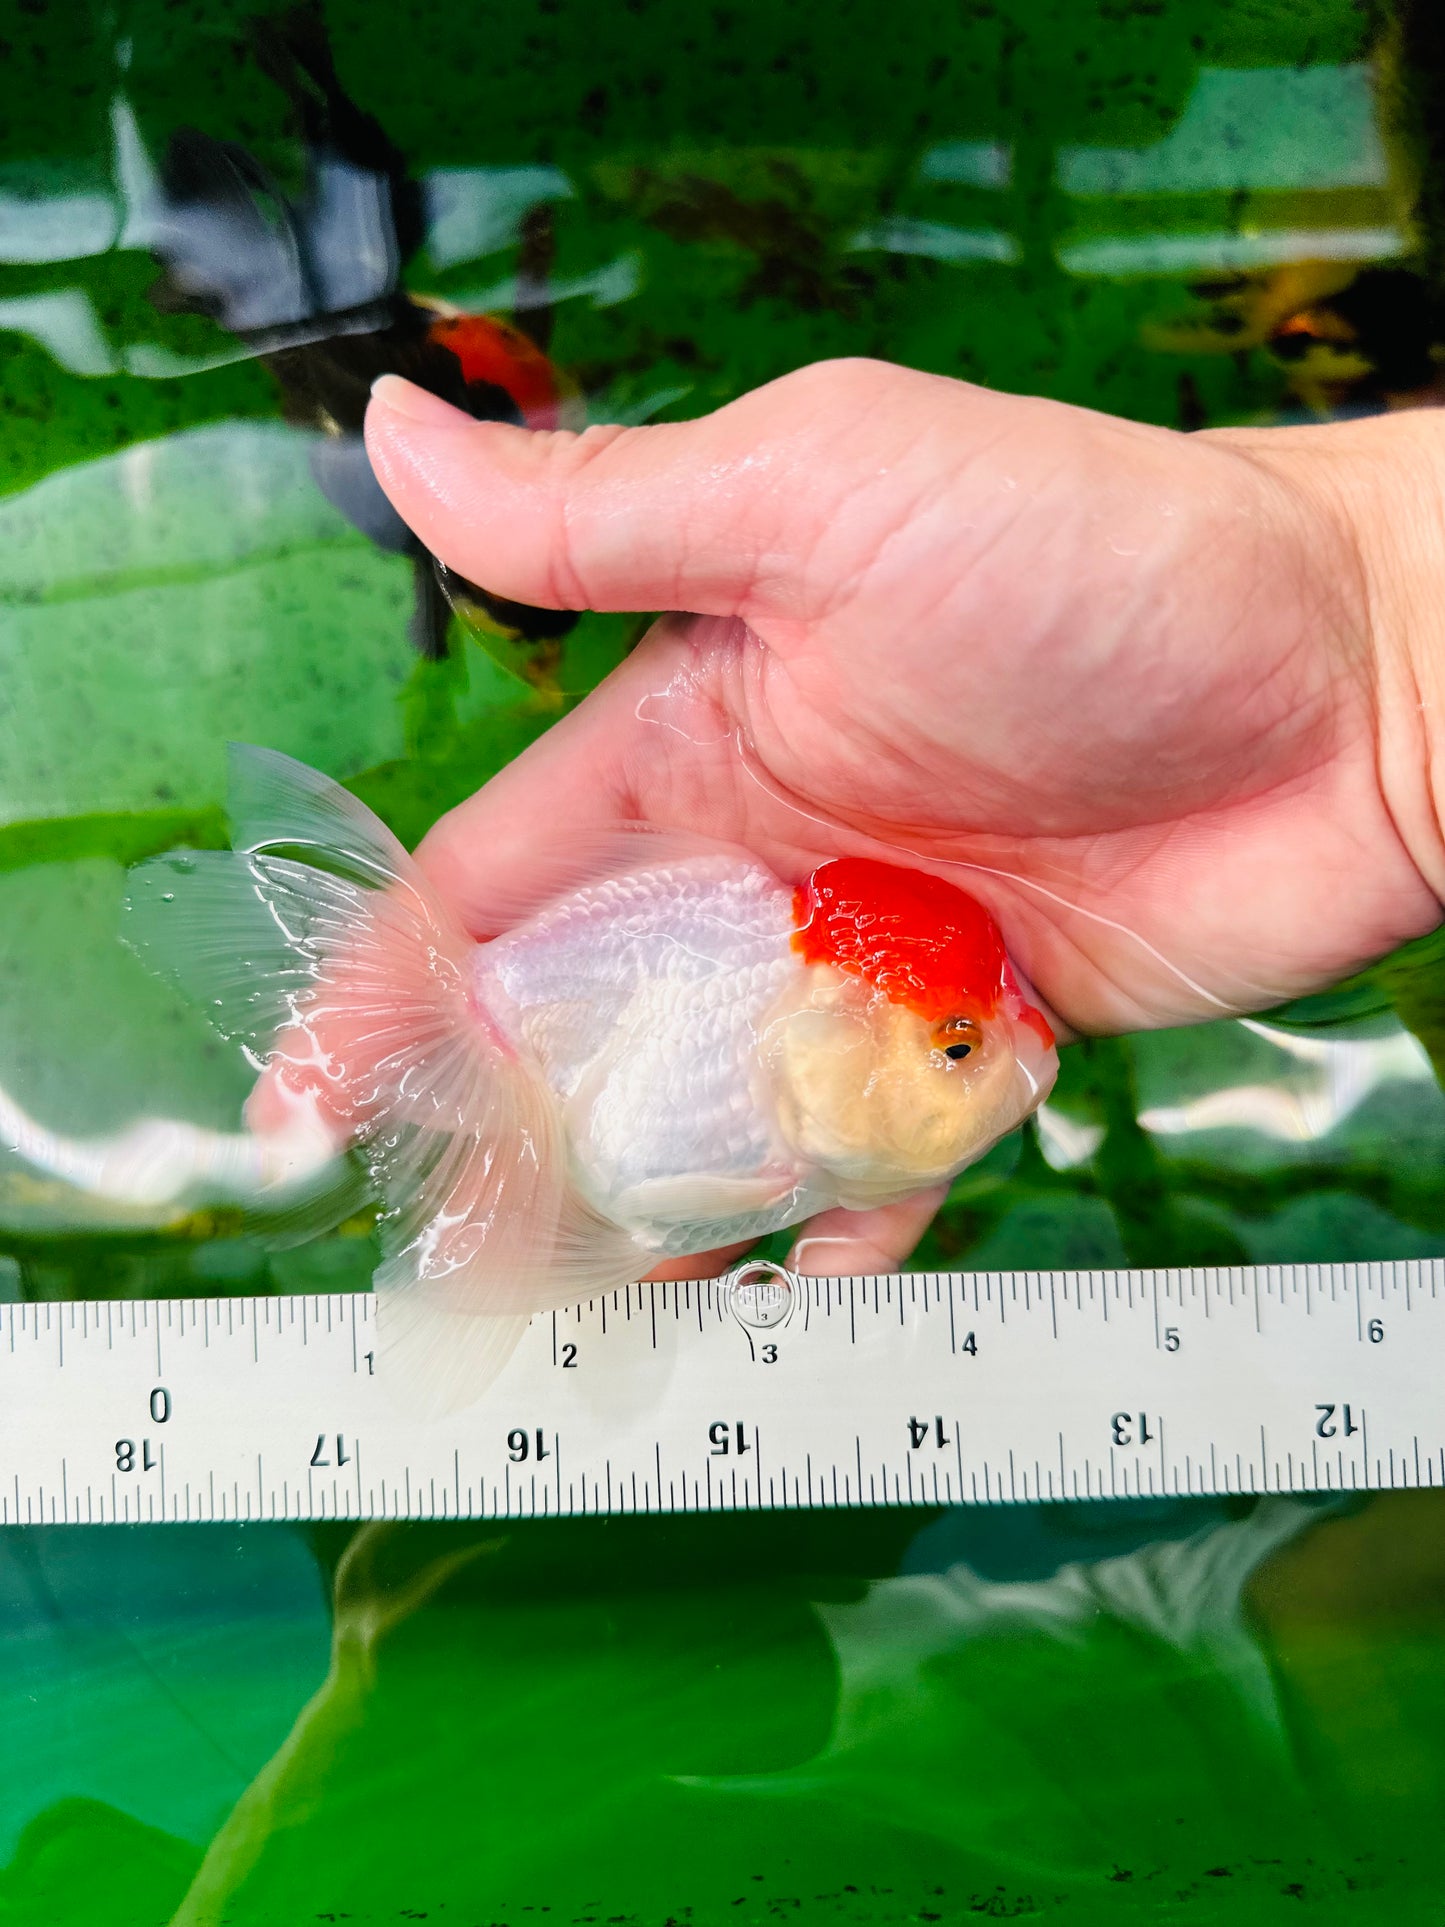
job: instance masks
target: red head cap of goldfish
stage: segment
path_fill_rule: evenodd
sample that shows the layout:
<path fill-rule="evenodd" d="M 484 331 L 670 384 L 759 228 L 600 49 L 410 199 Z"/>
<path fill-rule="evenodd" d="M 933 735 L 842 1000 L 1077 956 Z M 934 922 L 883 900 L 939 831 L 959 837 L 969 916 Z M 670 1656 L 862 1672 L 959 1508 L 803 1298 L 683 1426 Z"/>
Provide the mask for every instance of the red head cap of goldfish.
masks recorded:
<path fill-rule="evenodd" d="M 768 1054 L 779 1121 L 789 1144 L 839 1177 L 849 1204 L 873 1204 L 945 1178 L 979 1156 L 1042 1101 L 1057 1070 L 1053 1036 L 1042 1014 L 1026 1001 L 1014 977 L 997 923 L 975 899 L 941 878 L 868 859 L 842 858 L 821 865 L 794 894 L 794 945 L 806 969 L 768 1026 Z"/>
<path fill-rule="evenodd" d="M 1047 1049 L 1055 1038 L 1040 1012 L 1024 1000 L 1011 971 L 1000 930 L 987 910 L 963 890 L 935 876 L 864 858 L 840 858 L 820 865 L 794 895 L 795 946 L 809 963 L 824 962 L 862 980 L 936 1027 L 954 1020 L 987 1021 L 1000 1010 L 1032 1027 Z"/>

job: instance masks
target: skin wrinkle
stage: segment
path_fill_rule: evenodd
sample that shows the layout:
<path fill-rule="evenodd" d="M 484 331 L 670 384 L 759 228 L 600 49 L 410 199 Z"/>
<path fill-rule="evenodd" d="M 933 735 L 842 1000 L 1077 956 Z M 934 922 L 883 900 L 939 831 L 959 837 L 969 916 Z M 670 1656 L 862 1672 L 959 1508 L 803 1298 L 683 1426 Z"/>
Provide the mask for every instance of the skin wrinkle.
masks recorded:
<path fill-rule="evenodd" d="M 1116 893 L 1134 871 L 1200 818 L 1237 816 L 1241 799 L 1232 799 L 1196 813 L 1196 818 L 1162 827 L 1153 843 L 1138 844 L 1139 830 L 1134 824 L 1109 836 L 1098 837 L 1089 844 L 1089 850 L 1116 849 L 1126 836 L 1134 843 L 1122 867 L 1117 860 L 1107 866 L 1080 865 L 1064 873 L 1076 883 L 1082 874 L 1090 883 Z M 769 711 L 777 706 L 768 694 L 759 710 L 744 717 L 744 728 L 771 781 L 784 791 L 789 787 L 778 768 L 761 753 L 762 731 L 769 726 Z M 942 832 L 927 831 L 911 819 L 890 818 L 884 827 L 889 831 L 926 841 L 930 835 L 939 835 L 946 847 L 934 852 L 938 860 L 961 861 L 947 852 L 969 835 L 967 828 L 951 828 Z M 1241 800 L 1250 803 L 1288 797 L 1296 789 L 1303 788 L 1315 773 L 1312 767 Z M 763 677 L 790 682 L 793 665 L 763 649 L 757 671 Z M 852 817 L 841 810 L 833 826 L 847 828 L 864 828 L 864 816 Z M 1020 798 L 1028 797 L 1027 778 L 1019 782 Z M 890 752 L 897 757 L 902 746 L 890 741 Z M 876 741 L 870 747 L 870 755 L 880 746 Z"/>
<path fill-rule="evenodd" d="M 810 493 L 817 493 L 816 475 L 840 477 L 840 493 L 830 502 L 819 502 L 813 507 L 810 537 L 802 549 L 810 552 L 825 536 L 841 514 L 844 502 L 856 491 L 845 464 L 835 464 L 832 453 L 859 425 L 867 422 L 874 410 L 867 404 L 851 413 L 833 404 L 808 426 Z M 787 569 L 769 571 L 769 595 L 760 597 L 756 586 L 761 572 L 754 568 L 752 592 L 738 600 L 737 612 L 753 616 L 783 614 L 791 606 L 810 619 L 817 617 L 816 593 L 810 589 L 806 555 L 795 540 L 782 546 L 780 554 Z M 733 481 L 751 472 L 767 476 L 770 499 L 781 508 L 784 527 L 797 508 L 797 458 L 780 463 L 777 454 L 752 452 L 729 472 Z M 847 362 L 821 365 L 845 372 L 852 366 Z M 777 591 L 791 587 L 790 576 L 797 582 L 791 593 L 780 595 Z"/>
<path fill-rule="evenodd" d="M 544 578 L 547 592 L 544 602 L 559 608 L 588 608 L 599 604 L 578 560 L 577 519 L 579 507 L 596 515 L 597 471 L 625 434 L 621 425 L 594 425 L 576 434 L 569 431 L 550 431 L 542 454 L 550 467 L 541 482 L 542 499 L 550 505 L 554 535 L 543 551 L 549 559 Z"/>
<path fill-rule="evenodd" d="M 1279 660 L 1261 662 L 1257 676 L 1244 684 L 1238 699 L 1241 714 L 1255 707 L 1268 710 L 1272 717 L 1296 705 L 1268 702 L 1270 692 L 1287 679 L 1292 666 L 1302 661 L 1307 640 L 1301 635 Z M 1301 775 L 1316 771 L 1326 760 L 1338 724 L 1331 705 L 1321 701 L 1314 722 L 1291 733 L 1297 733 L 1302 748 Z M 1271 720 L 1224 762 L 1223 769 L 1247 773 L 1255 766 L 1256 758 L 1251 752 L 1263 736 L 1277 736 L 1279 726 Z M 1231 797 L 1231 807 L 1266 800 L 1283 778 L 1282 774 L 1270 777 L 1260 788 L 1252 790 L 1246 784 Z M 1241 634 L 1248 614 L 1241 610 L 1232 622 L 1228 635 Z M 1312 740 L 1327 732 L 1329 739 L 1316 754 L 1308 749 Z"/>
<path fill-rule="evenodd" d="M 1211 681 L 1208 665 L 1181 664 L 1176 653 L 1157 664 L 1156 675 L 1164 678 L 1162 692 L 1154 697 L 1154 709 L 1161 710 L 1167 723 L 1170 709 L 1181 715 L 1191 712 L 1201 694 L 1210 693 Z M 1128 636 L 1134 625 L 1135 613 L 1143 606 L 1152 627 L 1166 634 L 1172 625 L 1170 609 L 1159 610 L 1142 571 L 1136 573 L 1129 597 L 1117 610 L 1118 633 Z M 1231 647 L 1251 614 L 1247 604 L 1239 602 L 1221 632 L 1216 653 L 1223 658 L 1233 654 Z M 1186 554 L 1165 576 L 1166 587 L 1173 575 L 1185 581 L 1198 562 Z M 1187 745 L 1189 755 L 1197 755 L 1198 734 Z M 1178 780 L 1172 768 L 1164 780 L 1171 785 Z M 1173 741 L 1167 728 L 1159 733 L 1163 742 Z M 1272 715 L 1262 727 L 1274 728 L 1275 720 Z"/>
<path fill-rule="evenodd" d="M 1119 624 L 1119 628 L 1127 628 L 1127 624 Z"/>
<path fill-rule="evenodd" d="M 772 584 L 780 574 L 779 561 L 796 575 L 799 585 L 796 595 L 790 598 L 807 622 L 817 622 L 821 607 L 818 590 L 811 584 L 819 556 L 848 500 L 859 493 L 860 485 L 846 485 L 833 503 L 828 514 L 815 514 L 807 540 L 778 549 L 778 559 L 768 573 L 769 592 L 760 594 L 757 577 L 750 594 L 739 601 L 738 612 L 754 619 L 781 613 L 782 604 Z M 859 575 L 865 576 L 872 571 L 871 558 Z M 838 598 L 838 607 L 846 606 L 846 598 Z"/>
<path fill-rule="evenodd" d="M 878 753 L 883 729 L 890 731 L 888 749 L 893 756 L 913 761 L 922 777 L 927 774 L 926 767 L 916 748 L 910 753 L 909 744 L 892 733 L 895 727 L 890 716 L 886 721 L 873 725 L 868 736 L 856 747 L 856 755 L 844 766 L 849 768 L 854 761 L 865 768 Z M 1036 794 L 1025 766 L 1017 778 L 1007 767 L 990 767 L 990 781 L 996 786 L 1010 790 L 1017 797 L 1022 820 L 1027 821 L 1030 815 L 1037 824 Z M 1175 789 L 1176 779 L 1171 769 L 1166 768 L 1155 786 L 1146 793 L 1146 801 Z M 770 654 L 767 661 L 774 674 L 784 674 L 789 687 L 796 687 L 789 672 L 793 665 L 785 665 Z M 1268 666 L 1258 687 L 1262 691 L 1282 670 L 1282 666 Z M 1186 717 L 1194 697 L 1190 694 L 1179 699 L 1179 707 Z M 914 741 L 932 747 L 920 733 Z M 808 714 L 808 699 L 802 697 L 803 714 Z M 782 777 L 775 766 L 772 774 Z"/>
<path fill-rule="evenodd" d="M 813 592 L 808 599 L 814 621 L 823 621 L 843 615 L 873 579 L 885 572 L 880 567 L 890 548 L 906 534 L 916 536 L 916 525 L 933 506 L 946 514 L 948 494 L 966 484 L 969 470 L 976 467 L 1004 440 L 1000 435 L 970 451 L 968 458 L 954 460 L 947 469 L 932 477 L 925 476 L 923 492 L 891 513 L 891 525 L 877 535 L 862 567 L 839 576 L 837 589 L 831 594 Z M 874 476 L 862 477 L 849 493 L 860 500 L 875 486 Z M 831 535 L 837 543 L 837 511 L 820 523 L 820 535 Z M 952 585 L 940 584 L 939 603 L 943 603 Z M 1026 504 L 1010 503 L 1016 520 Z M 1006 531 L 1000 530 L 995 540 L 1001 540 Z M 847 549 L 846 536 L 838 545 Z M 918 451 L 909 449 L 910 457 Z"/>
<path fill-rule="evenodd" d="M 799 725 L 805 727 L 815 712 L 807 687 L 807 680 L 827 685 L 831 667 L 821 653 L 812 658 L 815 676 L 800 681 L 801 662 L 764 647 L 760 670 L 765 678 L 765 701 L 740 721 L 756 751 L 766 731 L 795 763 L 809 763 L 811 757 L 798 749 Z M 830 759 L 840 759 L 845 771 L 855 766 L 867 771 L 883 751 L 907 764 L 910 758 L 923 774 L 922 751 L 933 752 L 934 745 L 918 730 L 909 730 L 918 750 L 899 740 L 891 720 L 885 745 L 879 726 L 870 726 L 865 717 L 850 717 L 850 742 L 830 745 Z M 782 690 L 796 710 L 796 726 L 790 730 L 774 727 L 772 718 L 787 712 L 775 696 L 775 690 Z M 775 759 L 769 762 L 769 776 L 792 789 Z M 842 762 L 842 752 L 853 749 L 856 755 Z M 855 729 L 866 733 L 854 739 Z"/>
<path fill-rule="evenodd" d="M 1422 685 L 1412 658 L 1403 652 L 1398 660 L 1405 682 L 1405 694 L 1399 706 L 1402 713 L 1411 719 L 1411 734 L 1417 738 L 1424 788 L 1427 795 L 1445 797 L 1445 787 L 1436 776 L 1440 758 L 1430 731 L 1418 727 L 1416 719 L 1426 711 L 1426 704 L 1421 694 Z M 1391 780 L 1392 758 L 1386 755 L 1384 730 L 1376 730 L 1376 772 L 1381 794 L 1397 833 L 1409 848 L 1402 827 L 1403 812 L 1396 808 L 1393 800 L 1397 787 Z M 1434 862 L 1428 865 L 1416 857 L 1416 866 L 1423 882 L 1439 900 L 1445 901 L 1445 839 L 1436 823 Z"/>
<path fill-rule="evenodd" d="M 1400 843 L 1410 854 L 1422 883 L 1438 902 L 1445 900 L 1445 838 L 1442 834 L 1440 810 L 1445 798 L 1436 775 L 1440 759 L 1432 733 L 1420 723 L 1427 710 L 1415 659 L 1408 650 L 1390 651 L 1404 682 L 1404 691 L 1393 708 L 1400 721 L 1394 730 L 1377 721 L 1374 737 L 1376 783 L 1383 803 Z M 1387 744 L 1393 746 L 1402 732 L 1413 742 L 1427 809 L 1429 852 L 1418 851 L 1416 838 L 1406 833 L 1407 808 L 1399 799 L 1400 786 L 1393 778 L 1396 767 L 1403 762 L 1408 766 L 1409 758 L 1387 755 Z M 1379 680 L 1372 691 L 1378 715 L 1384 712 Z M 1408 819 L 1420 816 L 1419 807 L 1408 810 Z"/>
<path fill-rule="evenodd" d="M 1269 689 L 1283 679 L 1288 660 L 1265 662 L 1257 682 L 1245 684 L 1232 699 L 1241 717 L 1262 711 L 1256 739 L 1268 735 L 1278 737 L 1281 715 L 1298 707 L 1293 702 L 1262 703 Z M 1169 664 L 1169 705 L 1182 723 L 1188 720 L 1200 693 L 1191 685 L 1175 686 L 1179 683 L 1174 663 Z M 1221 635 L 1221 654 L 1241 637 L 1252 614 L 1248 602 L 1238 603 Z M 1254 740 L 1232 742 L 1226 763 L 1233 768 L 1247 768 L 1254 760 Z M 1154 794 L 1175 789 L 1179 779 L 1175 768 L 1166 764 Z M 1168 709 L 1161 710 L 1161 719 L 1167 726 L 1159 733 L 1166 742 L 1171 738 L 1167 725 L 1173 720 Z M 1198 787 L 1211 787 L 1218 777 L 1206 770 L 1199 779 Z M 1298 657 L 1306 639 L 1301 635 L 1288 653 L 1290 657 Z M 1193 738 L 1193 755 L 1198 756 L 1198 737 Z M 1135 764 L 1133 774 L 1137 783 L 1139 765 Z"/>
<path fill-rule="evenodd" d="M 1392 761 L 1386 750 L 1402 728 L 1416 745 L 1426 795 L 1434 795 L 1434 750 L 1429 730 L 1420 730 L 1417 720 L 1423 709 L 1411 651 L 1394 647 L 1382 609 L 1389 603 L 1377 587 L 1362 546 L 1359 531 L 1344 502 L 1333 471 L 1327 466 L 1314 477 L 1324 492 L 1339 550 L 1355 583 L 1363 611 L 1361 629 L 1371 640 L 1347 666 L 1355 671 L 1362 699 L 1368 704 L 1373 726 L 1370 735 L 1376 791 L 1401 849 L 1407 853 L 1424 888 L 1439 900 L 1445 867 L 1437 810 L 1429 812 L 1434 833 L 1434 863 L 1418 855 L 1406 827 L 1406 812 L 1397 805 Z M 1394 705 L 1393 714 L 1401 719 L 1392 729 L 1388 721 L 1382 690 L 1383 662 L 1387 657 L 1404 676 L 1405 698 Z M 1267 469 L 1269 462 L 1247 446 L 1238 452 Z"/>
<path fill-rule="evenodd" d="M 1016 526 L 1022 515 L 1024 506 L 1010 499 L 996 506 L 1006 507 L 1012 512 L 997 521 L 985 536 L 975 522 L 968 526 L 973 549 L 966 571 L 962 577 L 941 580 L 935 598 L 918 602 L 917 617 L 926 621 L 930 616 L 966 632 L 968 624 L 965 609 L 959 608 L 956 615 L 950 615 L 951 607 L 974 595 L 971 579 L 984 570 L 992 553 L 1014 539 Z M 943 524 L 939 534 L 956 534 L 956 515 L 950 512 L 947 492 L 958 485 L 952 476 L 945 482 L 940 480 L 919 500 L 907 524 L 900 524 L 880 542 L 875 564 L 882 562 L 891 545 L 896 545 L 906 533 L 916 541 L 934 518 Z"/>
<path fill-rule="evenodd" d="M 1036 879 L 1020 874 L 1010 877 L 967 857 L 911 848 L 902 853 L 913 859 L 936 864 L 945 872 L 964 871 L 966 885 L 1007 925 L 1007 906 L 997 901 L 998 885 L 1026 892 Z M 1151 1017 L 1147 1004 L 1135 1001 L 1121 982 L 1117 987 L 1122 1002 L 1131 1010 L 1128 1028 L 1147 1028 L 1160 1020 L 1157 1010 Z M 1074 957 L 1088 961 L 1093 968 L 1107 975 L 1108 963 L 1071 936 L 1065 940 Z M 1060 1011 L 1045 1003 L 1044 1014 L 1055 1030 L 1063 1038 L 1078 1034 Z M 1026 950 L 1016 953 L 1026 976 L 1032 977 L 1029 954 Z M 890 853 L 886 844 L 879 841 L 875 852 L 886 859 Z M 1085 929 L 1098 939 L 1098 927 L 1085 923 Z M 1068 873 L 1070 880 L 1076 880 L 1073 872 Z M 980 876 L 986 879 L 980 888 Z M 793 803 L 802 815 L 801 806 Z"/>
<path fill-rule="evenodd" d="M 1101 887 L 1111 899 L 1118 899 L 1133 876 L 1150 864 L 1157 869 L 1172 844 L 1197 841 L 1198 821 L 1185 821 L 1140 840 L 1139 833 L 1092 840 L 1086 847 L 1086 859 L 1066 874 L 1073 888 L 1064 894 L 1078 896 L 1084 887 Z M 1280 1002 L 1297 993 L 1294 984 L 1236 978 L 1226 1002 L 1231 1009 L 1243 1010 Z M 958 838 L 949 837 L 946 848 L 926 852 L 934 861 L 971 868 L 974 860 L 961 852 Z M 1307 772 L 1280 787 L 1279 800 L 1286 800 L 1294 790 L 1304 794 L 1310 786 Z M 1228 835 L 1242 812 L 1231 806 L 1222 829 Z M 1035 879 L 1027 870 L 1016 871 L 1015 882 L 1025 890 Z M 1360 960 L 1351 956 L 1343 961 L 1351 968 Z M 993 900 L 990 907 L 1003 916 L 1000 904 Z M 906 826 L 893 826 L 906 834 Z M 1147 1016 L 1138 1020 L 1148 1025 Z"/>
<path fill-rule="evenodd" d="M 866 579 L 868 587 L 885 594 L 891 587 L 880 564 L 890 545 L 894 547 L 906 532 L 923 552 L 951 553 L 961 529 L 970 538 L 971 552 L 963 574 L 943 573 L 934 602 L 920 605 L 915 615 L 923 618 L 932 609 L 943 615 L 952 600 L 975 597 L 977 581 L 987 574 L 993 554 L 1013 538 L 1015 529 L 1031 510 L 1031 505 L 1015 497 L 999 496 L 990 505 L 995 524 L 984 534 L 979 517 L 960 525 L 956 506 L 948 504 L 948 492 L 964 486 L 973 463 L 963 463 L 937 479 L 931 489 L 893 518 L 893 526 L 872 557 Z M 934 542 L 920 540 L 929 511 L 935 511 L 941 524 Z M 917 556 L 908 558 L 904 576 L 916 584 Z M 966 627 L 964 610 L 950 619 L 954 626 Z"/>
<path fill-rule="evenodd" d="M 669 607 L 683 608 L 688 600 L 689 564 L 692 557 L 706 554 L 713 529 L 708 523 L 704 502 L 700 496 L 696 508 L 686 503 L 677 532 L 678 557 L 670 590 Z M 757 603 L 761 560 L 755 545 L 750 545 L 747 565 L 738 560 L 732 591 L 727 596 L 706 598 L 712 606 L 708 612 L 726 617 L 739 616 Z M 705 525 L 699 538 L 699 522 Z M 729 472 L 729 483 L 737 478 Z"/>
<path fill-rule="evenodd" d="M 1374 725 L 1372 735 L 1377 789 L 1402 847 L 1409 852 L 1422 882 L 1438 900 L 1445 892 L 1445 841 L 1441 837 L 1439 805 L 1429 812 L 1433 861 L 1416 853 L 1405 823 L 1406 812 L 1396 805 L 1396 787 L 1391 775 L 1394 760 L 1385 753 L 1401 729 L 1415 745 L 1426 796 L 1438 795 L 1434 772 L 1437 759 L 1430 731 L 1419 728 L 1418 717 L 1426 711 L 1413 652 L 1396 644 L 1388 616 L 1389 598 L 1377 584 L 1335 472 L 1327 465 L 1312 477 L 1325 493 L 1332 525 L 1355 582 L 1364 613 L 1361 626 L 1374 645 L 1360 651 L 1356 666 L 1362 694 L 1370 705 Z M 1404 691 L 1389 713 L 1400 719 L 1394 728 L 1389 727 L 1383 692 L 1383 665 L 1388 660 L 1404 678 Z M 1268 468 L 1269 464 L 1258 452 L 1245 447 L 1239 452 Z M 1388 573 L 1393 559 L 1387 551 L 1384 567 Z M 1440 495 L 1438 485 L 1433 494 L 1438 506 Z M 1414 499 L 1414 490 L 1407 492 L 1407 502 Z"/>

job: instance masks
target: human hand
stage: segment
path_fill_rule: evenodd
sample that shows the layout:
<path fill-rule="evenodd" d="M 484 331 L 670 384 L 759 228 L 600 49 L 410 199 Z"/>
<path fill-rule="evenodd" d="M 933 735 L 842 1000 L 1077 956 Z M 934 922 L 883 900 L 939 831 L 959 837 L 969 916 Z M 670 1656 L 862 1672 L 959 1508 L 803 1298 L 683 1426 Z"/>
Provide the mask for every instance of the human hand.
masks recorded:
<path fill-rule="evenodd" d="M 476 422 L 393 377 L 380 383 L 367 420 L 368 449 L 384 488 L 429 549 L 494 592 L 546 606 L 674 609 L 599 690 L 425 839 L 418 860 L 477 937 L 547 852 L 615 820 L 679 827 L 745 845 L 788 878 L 841 851 L 878 854 L 948 873 L 991 907 L 1032 986 L 1066 1028 L 1109 1031 L 1258 1008 L 1324 985 L 1439 921 L 1445 861 L 1428 755 L 1435 672 L 1419 640 L 1437 569 L 1430 552 L 1441 493 L 1437 428 L 1426 415 L 1301 430 L 1230 431 L 1189 437 L 870 362 L 805 368 L 694 423 L 547 435 Z M 937 1197 L 881 1214 L 847 1214 L 812 1233 L 851 1242 L 818 1266 L 840 1271 L 907 1251 Z"/>

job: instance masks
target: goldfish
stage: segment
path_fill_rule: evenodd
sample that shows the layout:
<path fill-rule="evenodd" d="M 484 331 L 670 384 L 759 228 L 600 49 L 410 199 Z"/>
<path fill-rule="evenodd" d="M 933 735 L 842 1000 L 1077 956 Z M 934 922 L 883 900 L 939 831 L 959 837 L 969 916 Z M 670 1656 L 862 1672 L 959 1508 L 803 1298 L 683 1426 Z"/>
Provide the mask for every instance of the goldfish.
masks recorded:
<path fill-rule="evenodd" d="M 939 877 L 867 857 L 835 856 L 792 883 L 741 847 L 631 826 L 574 851 L 514 904 L 497 935 L 475 941 L 396 839 L 357 799 L 325 777 L 273 751 L 232 750 L 232 850 L 156 857 L 132 873 L 127 938 L 153 966 L 202 997 L 215 1024 L 246 1043 L 265 1076 L 254 1098 L 320 1107 L 362 1151 L 383 1202 L 379 1321 L 384 1340 L 427 1384 L 463 1399 L 490 1380 L 536 1310 L 581 1301 L 636 1280 L 660 1264 L 788 1228 L 834 1205 L 865 1210 L 949 1179 L 1021 1122 L 1048 1094 L 1058 1065 L 1050 1027 L 1019 986 L 995 918 L 968 893 Z"/>
<path fill-rule="evenodd" d="M 458 576 L 432 559 L 392 508 L 371 469 L 361 433 L 371 385 L 383 373 L 400 374 L 478 418 L 543 430 L 579 424 L 576 391 L 544 351 L 551 313 L 542 299 L 529 314 L 531 332 L 499 316 L 467 312 L 401 286 L 402 269 L 424 240 L 422 194 L 401 153 L 375 118 L 358 108 L 340 86 L 319 12 L 304 7 L 251 29 L 258 61 L 284 94 L 301 135 L 305 178 L 289 193 L 250 150 L 185 126 L 172 135 L 137 226 L 164 271 L 150 298 L 160 311 L 201 313 L 219 322 L 265 365 L 279 385 L 285 419 L 322 434 L 311 461 L 315 480 L 332 505 L 381 549 L 411 557 L 416 566 L 412 641 L 425 658 L 444 657 L 451 608 L 478 634 L 522 646 L 506 658 L 537 682 L 551 677 L 577 614 L 514 603 Z M 524 223 L 521 281 L 541 286 L 552 242 L 545 222 Z"/>

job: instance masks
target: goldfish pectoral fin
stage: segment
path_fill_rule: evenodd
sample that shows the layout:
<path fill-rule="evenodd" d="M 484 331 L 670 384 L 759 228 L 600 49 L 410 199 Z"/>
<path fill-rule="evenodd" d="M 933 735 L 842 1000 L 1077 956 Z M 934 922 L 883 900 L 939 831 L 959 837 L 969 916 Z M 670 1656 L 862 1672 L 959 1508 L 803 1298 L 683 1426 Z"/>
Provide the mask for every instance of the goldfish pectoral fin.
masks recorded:
<path fill-rule="evenodd" d="M 663 1223 L 714 1217 L 724 1218 L 767 1208 L 794 1195 L 797 1187 L 792 1177 L 729 1177 L 704 1172 L 645 1181 L 629 1188 L 617 1200 L 619 1214 L 627 1223 L 640 1219 Z"/>
<path fill-rule="evenodd" d="M 676 1255 L 708 1249 L 743 1238 L 757 1237 L 792 1223 L 829 1202 L 826 1198 L 811 1199 L 796 1179 L 773 1177 L 743 1178 L 700 1173 L 643 1182 L 630 1188 L 616 1200 L 617 1217 L 624 1224 L 668 1231 L 668 1251 Z"/>

